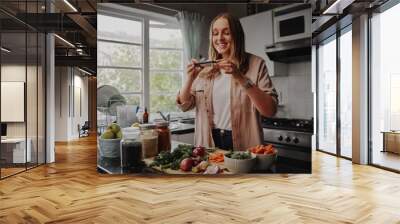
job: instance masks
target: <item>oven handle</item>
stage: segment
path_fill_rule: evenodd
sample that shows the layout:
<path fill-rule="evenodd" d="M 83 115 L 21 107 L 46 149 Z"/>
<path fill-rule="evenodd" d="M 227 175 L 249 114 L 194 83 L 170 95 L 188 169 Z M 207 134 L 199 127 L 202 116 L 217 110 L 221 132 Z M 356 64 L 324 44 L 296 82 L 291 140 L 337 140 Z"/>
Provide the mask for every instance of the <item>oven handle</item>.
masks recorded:
<path fill-rule="evenodd" d="M 303 147 L 287 145 L 277 143 L 273 142 L 266 142 L 265 140 L 264 144 L 271 144 L 275 147 L 279 149 L 280 148 L 282 148 L 290 150 L 299 151 L 307 153 L 311 153 L 311 146 L 309 147 Z"/>

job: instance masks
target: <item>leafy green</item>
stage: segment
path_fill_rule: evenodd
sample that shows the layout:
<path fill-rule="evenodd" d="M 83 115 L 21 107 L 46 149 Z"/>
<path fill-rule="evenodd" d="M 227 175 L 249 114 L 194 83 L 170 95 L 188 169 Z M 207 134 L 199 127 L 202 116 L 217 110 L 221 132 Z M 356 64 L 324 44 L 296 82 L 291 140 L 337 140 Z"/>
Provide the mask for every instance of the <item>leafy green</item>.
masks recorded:
<path fill-rule="evenodd" d="M 248 151 L 244 152 L 240 151 L 233 151 L 235 152 L 230 152 L 226 154 L 227 157 L 233 159 L 240 159 L 238 160 L 250 159 L 251 157 L 251 153 Z"/>
<path fill-rule="evenodd" d="M 160 169 L 165 169 L 170 168 L 174 170 L 178 170 L 180 168 L 180 164 L 183 159 L 191 157 L 194 146 L 190 145 L 180 144 L 172 151 L 174 152 L 163 151 L 158 154 L 154 159 L 154 160 L 150 165 L 150 167 L 156 166 L 160 166 L 162 168 Z"/>

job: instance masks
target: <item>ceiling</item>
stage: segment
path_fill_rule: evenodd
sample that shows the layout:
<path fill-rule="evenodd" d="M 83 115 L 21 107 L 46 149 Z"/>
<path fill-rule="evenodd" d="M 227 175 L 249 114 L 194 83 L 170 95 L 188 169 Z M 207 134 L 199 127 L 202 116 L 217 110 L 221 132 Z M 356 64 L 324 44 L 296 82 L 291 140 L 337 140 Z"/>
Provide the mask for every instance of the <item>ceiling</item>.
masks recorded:
<path fill-rule="evenodd" d="M 56 66 L 77 66 L 96 74 L 96 40 L 97 34 L 96 30 L 97 24 L 96 0 L 68 0 L 67 4 L 64 0 L 52 0 L 46 5 L 44 0 L 29 0 L 25 1 L 9 0 L 0 0 L 0 24 L 2 32 L 2 44 L 13 51 L 6 55 L 10 58 L 17 58 L 26 54 L 25 43 L 25 30 L 39 33 L 50 32 L 57 34 L 61 38 L 55 37 Z M 28 43 L 27 47 L 28 57 L 36 51 L 36 46 Z M 32 35 L 28 35 L 28 41 L 32 39 Z M 62 40 L 66 40 L 69 44 Z"/>
<path fill-rule="evenodd" d="M 97 18 L 97 2 L 102 3 L 132 3 L 137 2 L 157 4 L 169 8 L 180 9 L 180 3 L 196 3 L 196 1 L 164 0 L 97 0 L 47 0 L 47 6 L 45 0 L 0 0 L 0 24 L 4 39 L 3 43 L 8 43 L 8 47 L 14 49 L 13 54 L 18 55 L 26 55 L 24 33 L 27 28 L 31 31 L 46 32 L 55 32 L 60 38 L 55 38 L 56 65 L 61 66 L 77 66 L 91 71 L 91 73 L 96 73 L 97 47 Z M 229 2 L 243 3 L 247 3 L 245 13 L 250 14 L 261 12 L 289 3 L 301 3 L 305 1 L 302 0 L 269 0 L 267 5 L 265 1 L 255 0 L 251 0 L 247 1 L 239 0 Z M 210 1 L 199 0 L 198 3 L 226 3 L 218 0 Z M 32 44 L 28 44 L 27 51 L 34 53 L 36 45 Z M 186 4 L 192 6 L 196 7 L 196 4 Z M 309 2 L 312 0 L 306 0 L 305 2 Z M 67 40 L 67 43 L 61 39 Z"/>

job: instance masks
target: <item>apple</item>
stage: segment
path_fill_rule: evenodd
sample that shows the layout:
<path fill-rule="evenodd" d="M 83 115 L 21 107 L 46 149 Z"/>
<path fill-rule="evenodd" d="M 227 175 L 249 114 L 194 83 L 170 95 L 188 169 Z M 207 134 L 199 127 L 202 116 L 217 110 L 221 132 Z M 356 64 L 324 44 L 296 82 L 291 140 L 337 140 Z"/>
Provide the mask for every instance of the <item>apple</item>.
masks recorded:
<path fill-rule="evenodd" d="M 202 157 L 204 156 L 206 151 L 205 152 L 205 147 L 197 146 L 192 152 L 192 156 L 194 157 L 198 157 L 198 156 Z"/>
<path fill-rule="evenodd" d="M 190 158 L 186 158 L 182 160 L 180 164 L 180 169 L 183 171 L 190 171 L 192 168 L 194 163 L 192 159 Z"/>

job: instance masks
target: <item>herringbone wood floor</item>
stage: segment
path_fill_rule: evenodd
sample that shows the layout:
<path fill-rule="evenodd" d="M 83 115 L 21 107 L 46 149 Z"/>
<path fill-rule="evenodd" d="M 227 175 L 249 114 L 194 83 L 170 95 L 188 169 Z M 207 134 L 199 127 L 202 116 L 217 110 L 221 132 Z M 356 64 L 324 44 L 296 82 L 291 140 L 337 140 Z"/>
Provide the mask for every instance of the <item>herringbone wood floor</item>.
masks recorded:
<path fill-rule="evenodd" d="M 96 173 L 96 146 L 94 138 L 87 138 L 80 141 L 57 145 L 56 156 L 57 160 L 55 164 L 43 166 L 4 180 L 0 182 L 0 223 L 169 223 L 173 224 L 180 223 L 312 223 L 400 223 L 400 175 L 368 166 L 352 165 L 350 161 L 336 158 L 316 151 L 313 155 L 313 175 L 275 175 L 248 177 L 206 178 L 179 178 L 171 177 L 157 178 L 151 177 L 103 176 Z"/>

